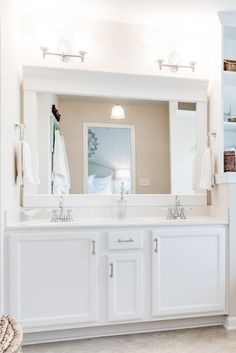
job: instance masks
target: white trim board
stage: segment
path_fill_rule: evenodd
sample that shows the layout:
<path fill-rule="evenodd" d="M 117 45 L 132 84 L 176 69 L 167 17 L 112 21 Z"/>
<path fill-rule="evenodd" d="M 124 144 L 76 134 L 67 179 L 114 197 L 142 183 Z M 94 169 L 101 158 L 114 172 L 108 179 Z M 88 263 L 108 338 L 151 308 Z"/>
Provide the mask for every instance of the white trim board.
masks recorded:
<path fill-rule="evenodd" d="M 122 98 L 155 100 L 164 101 L 174 100 L 188 102 L 207 102 L 207 98 L 208 80 L 189 78 L 171 77 L 163 76 L 139 75 L 119 73 L 101 72 L 81 70 L 35 67 L 23 66 L 24 91 L 51 92 L 56 94 L 79 95 L 83 96 L 100 97 Z"/>
<path fill-rule="evenodd" d="M 199 327 L 216 326 L 224 325 L 225 315 L 217 315 L 219 316 L 214 316 L 190 318 L 166 320 L 139 323 L 119 324 L 104 326 L 98 326 L 83 328 L 79 328 L 41 332 L 30 333 L 24 332 L 24 345 L 42 343 L 59 341 L 74 340 L 98 337 L 133 334 L 142 333 L 163 331 L 177 329 L 195 328 Z"/>
<path fill-rule="evenodd" d="M 223 325 L 227 330 L 236 330 L 236 316 L 229 316 L 225 317 L 225 319 Z"/>

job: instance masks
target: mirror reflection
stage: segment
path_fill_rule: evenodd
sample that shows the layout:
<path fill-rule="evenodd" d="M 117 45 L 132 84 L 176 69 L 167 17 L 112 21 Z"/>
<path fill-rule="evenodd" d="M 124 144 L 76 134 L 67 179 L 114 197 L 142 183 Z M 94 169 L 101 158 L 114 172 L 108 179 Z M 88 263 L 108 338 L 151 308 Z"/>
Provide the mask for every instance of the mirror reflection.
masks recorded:
<path fill-rule="evenodd" d="M 126 193 L 135 193 L 135 183 L 133 178 L 135 171 L 133 167 L 135 155 L 135 130 L 134 126 L 113 124 L 86 124 L 84 126 L 85 135 L 84 136 L 84 148 L 85 152 L 87 147 L 87 159 L 84 155 L 84 167 L 85 175 L 84 179 L 87 183 L 84 191 L 90 194 L 117 194 L 121 192 L 121 188 Z"/>
<path fill-rule="evenodd" d="M 123 99 L 119 103 L 118 108 L 115 99 L 108 98 L 72 96 L 37 92 L 38 110 L 33 119 L 32 125 L 37 130 L 31 145 L 37 152 L 39 160 L 39 175 L 40 183 L 32 187 L 28 193 L 51 194 L 79 194 L 83 193 L 96 194 L 119 194 L 123 186 L 125 193 L 152 194 L 165 194 L 174 193 L 194 194 L 195 189 L 196 131 L 196 104 L 180 103 L 174 114 L 169 114 L 169 102 Z"/>

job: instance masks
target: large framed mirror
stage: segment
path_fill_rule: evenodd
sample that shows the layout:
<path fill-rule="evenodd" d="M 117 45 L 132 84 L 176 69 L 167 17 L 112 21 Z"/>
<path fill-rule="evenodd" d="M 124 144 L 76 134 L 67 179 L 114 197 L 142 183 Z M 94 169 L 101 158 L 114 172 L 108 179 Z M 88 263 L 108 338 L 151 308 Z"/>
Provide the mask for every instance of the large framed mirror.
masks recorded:
<path fill-rule="evenodd" d="M 172 194 L 193 195 L 206 194 L 199 187 L 199 177 L 202 154 L 207 145 L 207 96 L 206 91 L 207 83 L 195 81 L 134 76 L 106 74 L 86 73 L 78 72 L 78 81 L 67 72 L 62 76 L 60 71 L 55 81 L 55 70 L 46 71 L 44 79 L 37 69 L 32 80 L 32 72 L 26 74 L 31 78 L 25 81 L 24 106 L 25 137 L 31 148 L 33 171 L 39 174 L 34 177 L 41 182 L 24 186 L 24 195 L 57 195 L 61 194 L 76 195 L 118 195 L 123 185 L 126 194 L 149 195 Z M 55 177 L 55 130 L 63 142 L 66 157 L 62 167 L 69 172 L 65 188 L 59 189 L 54 187 Z M 116 120 L 111 118 L 111 111 L 117 100 L 124 111 L 126 119 Z M 56 128 L 52 121 L 55 117 L 52 111 L 52 106 L 56 107 L 60 115 L 60 120 L 56 122 Z M 59 153 L 59 166 L 61 162 L 61 154 Z"/>

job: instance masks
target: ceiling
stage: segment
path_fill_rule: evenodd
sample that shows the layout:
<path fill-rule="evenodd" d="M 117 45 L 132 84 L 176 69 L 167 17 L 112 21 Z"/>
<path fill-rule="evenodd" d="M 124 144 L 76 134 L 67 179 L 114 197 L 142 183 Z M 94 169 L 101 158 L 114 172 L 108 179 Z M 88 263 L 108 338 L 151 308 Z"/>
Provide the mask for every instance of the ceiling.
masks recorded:
<path fill-rule="evenodd" d="M 42 14 L 54 16 L 74 17 L 83 18 L 89 18 L 97 20 L 145 25 L 159 26 L 177 24 L 188 24 L 191 26 L 207 26 L 212 19 L 215 18 L 218 11 L 231 11 L 236 10 L 236 0 L 39 0 L 21 0 L 22 13 Z"/>

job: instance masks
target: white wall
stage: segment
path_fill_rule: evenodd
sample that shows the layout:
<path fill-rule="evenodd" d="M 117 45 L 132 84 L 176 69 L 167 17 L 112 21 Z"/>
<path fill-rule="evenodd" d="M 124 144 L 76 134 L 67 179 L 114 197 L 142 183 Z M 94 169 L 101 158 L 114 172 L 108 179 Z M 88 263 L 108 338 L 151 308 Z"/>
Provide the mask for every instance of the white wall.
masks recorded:
<path fill-rule="evenodd" d="M 18 140 L 19 142 L 19 131 L 14 130 L 14 123 L 20 121 L 20 68 L 18 59 L 19 39 L 18 3 L 16 0 L 1 0 L 0 5 L 0 23 L 1 27 L 0 34 L 0 78 L 0 131 L 1 135 L 0 142 L 0 168 L 1 172 L 0 179 L 0 194 L 1 198 L 0 209 L 1 214 L 0 253 L 0 312 L 4 312 L 4 251 L 4 241 L 3 237 L 4 217 L 4 210 L 19 206 L 20 195 L 19 188 L 16 183 L 16 175 L 15 156 Z"/>
<path fill-rule="evenodd" d="M 201 32 L 201 27 L 197 30 L 189 29 L 189 24 L 176 27 L 168 25 L 168 19 L 165 27 L 153 27 L 93 20 L 69 17 L 58 17 L 55 12 L 54 16 L 41 15 L 35 16 L 28 14 L 22 15 L 22 61 L 24 65 L 56 67 L 60 67 L 68 69 L 79 69 L 154 75 L 160 74 L 201 78 L 208 78 L 209 69 L 208 50 L 209 45 L 207 34 Z M 54 33 L 53 45 L 53 49 L 57 51 L 57 43 L 60 38 L 68 38 L 73 46 L 73 36 L 74 32 L 88 32 L 91 36 L 91 44 L 90 49 L 83 64 L 77 59 L 72 59 L 68 63 L 64 63 L 57 57 L 52 57 L 42 58 L 42 54 L 39 48 L 40 44 L 48 42 L 51 33 Z M 177 73 L 173 73 L 168 69 L 159 71 L 156 61 L 158 56 L 167 58 L 170 52 L 177 50 L 182 54 L 182 63 L 187 63 L 191 60 L 195 60 L 198 62 L 195 74 L 189 70 L 181 70 Z M 43 40 L 39 40 L 40 36 Z"/>

